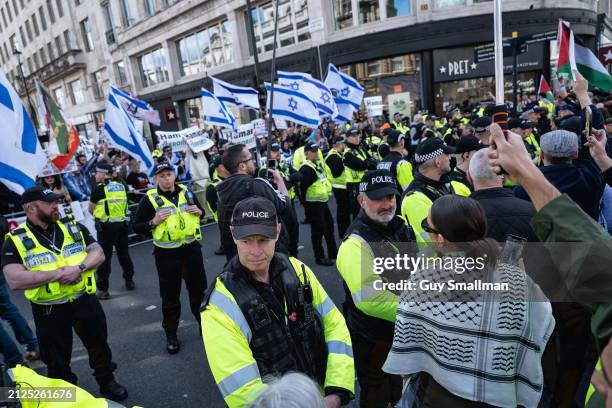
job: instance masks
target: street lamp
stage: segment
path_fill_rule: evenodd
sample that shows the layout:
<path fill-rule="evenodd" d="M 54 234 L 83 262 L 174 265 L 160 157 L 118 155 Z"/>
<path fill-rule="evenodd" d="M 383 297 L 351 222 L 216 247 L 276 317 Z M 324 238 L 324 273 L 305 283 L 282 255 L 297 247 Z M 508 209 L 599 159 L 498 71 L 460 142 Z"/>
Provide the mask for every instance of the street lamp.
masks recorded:
<path fill-rule="evenodd" d="M 31 116 L 33 123 L 35 132 L 38 138 L 38 122 L 32 101 L 31 100 L 28 90 L 25 77 L 23 70 L 21 59 L 22 52 L 19 48 L 19 45 L 15 42 L 13 45 L 13 53 L 17 58 L 20 76 L 22 83 L 26 96 L 30 110 Z"/>

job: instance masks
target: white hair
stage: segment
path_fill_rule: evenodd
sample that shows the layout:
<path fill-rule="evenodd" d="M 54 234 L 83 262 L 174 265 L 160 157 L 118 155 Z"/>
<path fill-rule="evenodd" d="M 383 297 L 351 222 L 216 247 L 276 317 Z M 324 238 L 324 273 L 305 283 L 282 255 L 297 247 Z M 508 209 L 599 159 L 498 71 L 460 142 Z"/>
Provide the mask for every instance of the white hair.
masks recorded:
<path fill-rule="evenodd" d="M 490 164 L 488 156 L 489 148 L 485 148 L 477 151 L 472 157 L 469 164 L 469 174 L 475 184 L 483 184 L 500 183 L 503 179 L 493 171 Z"/>
<path fill-rule="evenodd" d="M 319 386 L 307 376 L 301 373 L 293 373 L 288 373 L 278 379 L 270 381 L 266 380 L 268 387 L 261 392 L 249 408 L 326 408 Z"/>

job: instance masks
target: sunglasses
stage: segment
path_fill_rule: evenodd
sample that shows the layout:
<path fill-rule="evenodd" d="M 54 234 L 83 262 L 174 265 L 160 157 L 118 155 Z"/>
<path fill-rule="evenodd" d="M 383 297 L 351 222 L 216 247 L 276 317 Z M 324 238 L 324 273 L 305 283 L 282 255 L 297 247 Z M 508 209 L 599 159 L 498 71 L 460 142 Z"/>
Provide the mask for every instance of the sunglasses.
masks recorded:
<path fill-rule="evenodd" d="M 421 223 L 421 226 L 424 231 L 428 233 L 438 234 L 439 236 L 440 232 L 429 226 L 427 219 L 428 218 L 424 218 Z"/>

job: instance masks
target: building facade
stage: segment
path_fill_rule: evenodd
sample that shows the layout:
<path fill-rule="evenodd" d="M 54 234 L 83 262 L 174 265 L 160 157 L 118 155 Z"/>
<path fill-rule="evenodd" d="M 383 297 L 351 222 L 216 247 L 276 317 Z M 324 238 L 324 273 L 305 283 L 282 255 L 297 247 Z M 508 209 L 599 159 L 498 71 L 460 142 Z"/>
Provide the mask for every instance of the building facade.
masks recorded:
<path fill-rule="evenodd" d="M 251 42 L 249 18 L 244 0 L 0 0 L 0 66 L 13 82 L 18 78 L 17 59 L 10 51 L 15 38 L 23 47 L 21 59 L 30 89 L 34 77 L 42 80 L 63 105 L 69 116 L 87 122 L 79 128 L 86 131 L 102 121 L 105 95 L 111 83 L 149 102 L 161 112 L 163 130 L 183 128 L 197 122 L 200 110 L 200 87 L 211 88 L 210 75 L 241 86 L 255 86 L 253 49 L 257 49 L 260 62 L 260 81 L 270 81 L 270 61 L 272 56 L 274 3 L 270 0 L 252 1 L 251 15 L 255 44 Z M 449 104 L 469 98 L 486 96 L 494 87 L 492 61 L 480 62 L 475 59 L 475 47 L 491 43 L 493 28 L 493 0 L 279 0 L 279 26 L 277 64 L 279 70 L 308 72 L 319 78 L 324 77 L 330 62 L 359 80 L 366 89 L 366 96 L 382 95 L 384 104 L 406 102 L 411 111 L 422 108 L 440 112 Z M 556 31 L 559 18 L 570 21 L 577 37 L 590 47 L 611 43 L 610 0 L 504 0 L 504 37 L 515 31 L 521 36 Z M 519 87 L 524 91 L 536 89 L 540 74 L 551 75 L 554 40 L 532 44 L 518 57 Z M 4 21 L 4 13 L 12 13 L 11 19 Z M 504 63 L 509 74 L 511 58 Z"/>

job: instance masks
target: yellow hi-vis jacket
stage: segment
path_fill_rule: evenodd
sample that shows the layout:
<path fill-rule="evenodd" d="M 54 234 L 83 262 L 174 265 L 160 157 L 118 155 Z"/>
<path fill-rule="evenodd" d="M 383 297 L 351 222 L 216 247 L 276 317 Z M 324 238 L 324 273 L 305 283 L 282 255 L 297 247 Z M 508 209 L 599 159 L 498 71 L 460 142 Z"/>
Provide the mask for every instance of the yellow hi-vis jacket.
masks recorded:
<path fill-rule="evenodd" d="M 376 275 L 373 271 L 374 259 L 374 254 L 368 243 L 360 235 L 350 234 L 340 245 L 336 263 L 338 270 L 349 290 L 356 308 L 367 315 L 391 322 L 395 321 L 399 297 L 390 291 L 376 289 L 374 282 L 380 280 L 380 275 Z M 365 271 L 361 266 L 367 265 Z"/>
<path fill-rule="evenodd" d="M 328 158 L 334 155 L 338 156 L 342 161 L 343 155 L 334 148 L 330 149 L 325 158 L 324 168 L 328 179 L 332 183 L 332 188 L 341 189 L 346 189 L 346 167 L 343 171 L 337 178 L 334 178 L 331 170 L 327 163 Z"/>
<path fill-rule="evenodd" d="M 294 169 L 299 169 L 304 161 L 306 160 L 306 154 L 304 150 L 304 146 L 302 146 L 295 150 L 293 157 L 292 164 Z M 323 160 L 323 155 L 321 149 L 319 149 L 318 152 L 318 160 L 322 162 Z"/>
<path fill-rule="evenodd" d="M 248 406 L 266 386 L 260 376 L 258 367 L 249 345 L 252 341 L 250 328 L 245 317 L 235 299 L 218 277 L 208 304 L 201 314 L 202 335 L 208 361 L 215 381 L 226 403 L 230 408 Z M 305 270 L 312 289 L 313 297 L 313 306 L 320 316 L 323 323 L 325 340 L 328 351 L 327 364 L 324 387 L 338 387 L 354 393 L 354 364 L 351 339 L 343 315 L 336 307 L 310 269 L 305 265 Z M 290 261 L 295 271 L 301 271 L 302 262 L 290 256 Z M 301 272 L 297 273 L 300 281 L 304 282 Z"/>
<path fill-rule="evenodd" d="M 317 177 L 317 180 L 309 186 L 305 193 L 305 198 L 306 202 L 327 202 L 332 192 L 332 184 L 328 179 L 323 169 L 318 165 L 313 163 L 309 160 L 307 160 L 302 163 L 302 167 L 305 166 L 310 167 L 315 173 Z"/>
<path fill-rule="evenodd" d="M 104 191 L 105 197 L 97 202 L 95 205 L 93 215 L 96 220 L 106 223 L 122 222 L 126 220 L 128 208 L 128 198 L 126 190 L 123 184 L 111 180 L 108 184 L 104 185 Z"/>

